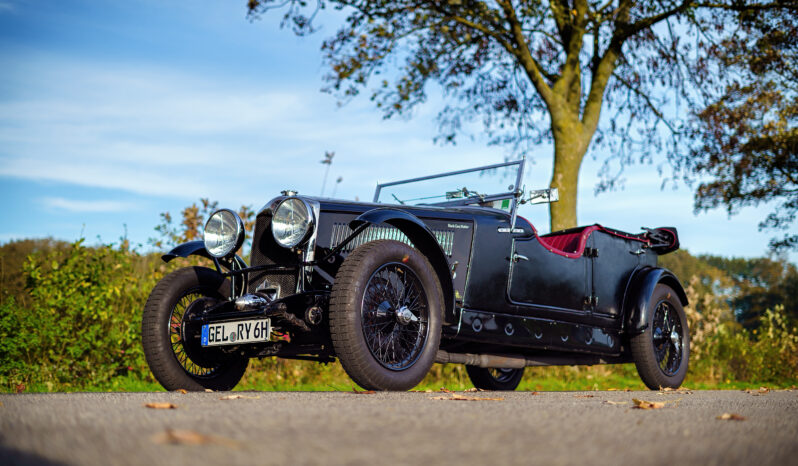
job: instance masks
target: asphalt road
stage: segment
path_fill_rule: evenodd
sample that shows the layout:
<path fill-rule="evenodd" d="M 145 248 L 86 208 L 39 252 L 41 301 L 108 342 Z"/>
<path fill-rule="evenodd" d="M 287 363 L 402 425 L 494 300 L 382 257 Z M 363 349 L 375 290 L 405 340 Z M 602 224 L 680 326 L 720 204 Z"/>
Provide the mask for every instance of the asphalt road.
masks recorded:
<path fill-rule="evenodd" d="M 401 464 L 501 465 L 505 464 L 722 465 L 737 464 L 758 465 L 798 465 L 798 391 L 772 391 L 764 394 L 736 391 L 670 392 L 564 392 L 394 393 L 356 394 L 343 392 L 323 393 L 271 393 L 235 392 L 245 398 L 221 400 L 227 393 L 112 393 L 0 395 L 0 464 L 146 465 L 255 464 L 352 464 L 356 465 Z M 633 398 L 666 403 L 661 409 L 645 410 L 633 408 Z M 173 403 L 177 409 L 152 409 L 143 406 L 149 402 Z M 745 420 L 718 420 L 725 413 L 741 415 Z M 504 399 L 500 400 L 455 400 L 455 396 Z"/>

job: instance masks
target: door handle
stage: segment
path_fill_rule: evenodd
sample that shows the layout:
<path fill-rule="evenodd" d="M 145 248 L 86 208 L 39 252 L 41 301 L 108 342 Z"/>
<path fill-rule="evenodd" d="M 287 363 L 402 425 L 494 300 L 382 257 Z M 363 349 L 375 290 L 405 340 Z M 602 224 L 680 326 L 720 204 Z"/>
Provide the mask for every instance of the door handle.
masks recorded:
<path fill-rule="evenodd" d="M 638 249 L 634 251 L 629 251 L 630 253 L 634 255 L 639 255 L 637 256 L 644 254 L 645 252 L 644 250 L 639 248 L 640 249 Z"/>
<path fill-rule="evenodd" d="M 528 257 L 515 253 L 514 253 L 512 258 L 514 263 L 522 260 L 528 261 L 530 259 Z"/>

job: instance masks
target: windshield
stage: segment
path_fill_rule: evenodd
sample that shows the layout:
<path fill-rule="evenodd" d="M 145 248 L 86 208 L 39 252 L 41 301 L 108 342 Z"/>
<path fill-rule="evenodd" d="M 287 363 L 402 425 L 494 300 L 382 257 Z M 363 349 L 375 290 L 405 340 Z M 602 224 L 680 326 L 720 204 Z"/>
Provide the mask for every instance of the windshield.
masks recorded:
<path fill-rule="evenodd" d="M 450 206 L 476 204 L 503 209 L 509 212 L 513 207 L 516 192 L 522 175 L 524 159 L 516 161 L 394 182 L 379 184 L 376 189 L 374 202 L 407 205 L 429 205 Z"/>

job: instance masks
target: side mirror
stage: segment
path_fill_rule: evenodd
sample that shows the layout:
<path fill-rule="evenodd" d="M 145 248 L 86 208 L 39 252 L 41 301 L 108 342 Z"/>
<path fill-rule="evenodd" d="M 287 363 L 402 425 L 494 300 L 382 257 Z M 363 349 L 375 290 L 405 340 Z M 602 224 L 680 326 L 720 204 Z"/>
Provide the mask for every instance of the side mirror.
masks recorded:
<path fill-rule="evenodd" d="M 559 198 L 558 188 L 552 188 L 548 189 L 533 190 L 529 192 L 529 197 L 525 201 L 526 203 L 535 204 L 557 202 Z"/>

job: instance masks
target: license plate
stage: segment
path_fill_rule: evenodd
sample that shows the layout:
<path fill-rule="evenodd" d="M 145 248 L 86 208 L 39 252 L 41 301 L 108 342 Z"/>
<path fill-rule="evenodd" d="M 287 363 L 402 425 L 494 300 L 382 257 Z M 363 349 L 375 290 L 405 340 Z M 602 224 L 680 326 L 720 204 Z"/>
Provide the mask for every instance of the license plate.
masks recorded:
<path fill-rule="evenodd" d="M 270 324 L 270 319 L 261 319 L 259 320 L 250 320 L 226 322 L 214 324 L 206 324 L 202 326 L 201 341 L 202 346 L 209 346 L 232 345 L 262 342 L 269 341 L 271 329 Z"/>

